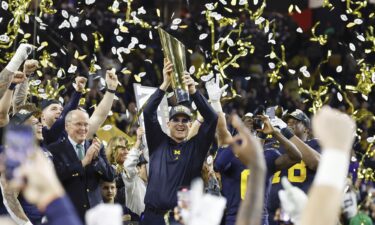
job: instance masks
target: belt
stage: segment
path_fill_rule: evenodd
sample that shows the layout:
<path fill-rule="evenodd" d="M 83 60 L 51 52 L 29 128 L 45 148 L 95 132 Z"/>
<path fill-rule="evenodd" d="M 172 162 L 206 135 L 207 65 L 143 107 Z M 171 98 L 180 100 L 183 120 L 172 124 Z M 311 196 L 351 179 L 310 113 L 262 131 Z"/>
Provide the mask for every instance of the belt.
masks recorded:
<path fill-rule="evenodd" d="M 171 209 L 164 210 L 155 208 L 151 206 L 147 205 L 145 207 L 145 211 L 147 211 L 160 215 L 164 215 L 168 213 L 171 213 L 169 214 L 173 213 L 173 210 Z"/>

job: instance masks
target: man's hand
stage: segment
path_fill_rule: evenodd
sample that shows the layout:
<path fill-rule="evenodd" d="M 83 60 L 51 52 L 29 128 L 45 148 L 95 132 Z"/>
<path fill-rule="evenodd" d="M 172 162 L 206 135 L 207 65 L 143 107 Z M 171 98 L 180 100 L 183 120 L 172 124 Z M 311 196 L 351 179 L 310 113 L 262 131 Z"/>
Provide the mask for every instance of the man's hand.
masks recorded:
<path fill-rule="evenodd" d="M 141 140 L 144 133 L 144 129 L 142 127 L 138 127 L 136 132 L 137 136 L 137 140 Z"/>
<path fill-rule="evenodd" d="M 26 77 L 25 73 L 18 71 L 14 73 L 11 83 L 19 84 L 22 83 L 26 80 Z"/>
<path fill-rule="evenodd" d="M 217 73 L 216 78 L 217 79 L 213 78 L 211 79 L 205 83 L 205 85 L 209 98 L 210 101 L 212 102 L 216 102 L 220 101 L 222 95 L 225 90 L 228 86 L 228 84 L 226 84 L 222 87 L 220 89 L 220 83 L 219 76 Z"/>
<path fill-rule="evenodd" d="M 182 82 L 187 86 L 189 94 L 191 95 L 195 93 L 196 92 L 195 83 L 195 82 L 187 71 L 185 71 L 183 76 L 183 80 Z"/>
<path fill-rule="evenodd" d="M 83 92 L 83 91 L 85 88 L 87 80 L 87 78 L 81 76 L 77 76 L 75 79 L 75 86 L 74 86 L 77 92 Z"/>
<path fill-rule="evenodd" d="M 248 128 L 246 128 L 240 118 L 235 114 L 232 118 L 232 126 L 238 131 L 238 135 L 233 137 L 231 145 L 234 152 L 237 157 L 246 165 L 252 165 L 256 164 L 256 165 L 265 167 L 265 163 L 263 155 L 263 150 L 261 145 L 258 139 L 251 134 Z"/>
<path fill-rule="evenodd" d="M 115 72 L 115 69 L 111 69 L 113 70 L 108 70 L 106 71 L 106 75 L 105 82 L 106 80 L 107 89 L 115 91 L 117 88 L 118 84 L 118 80 L 117 76 Z"/>
<path fill-rule="evenodd" d="M 166 91 L 170 85 L 171 83 L 172 78 L 171 77 L 173 74 L 173 64 L 166 58 L 164 58 L 163 76 L 163 83 L 161 84 L 160 89 Z"/>
<path fill-rule="evenodd" d="M 261 115 L 256 116 L 258 117 L 262 120 L 263 124 L 264 124 L 263 129 L 261 129 L 257 130 L 263 133 L 269 135 L 267 134 L 272 134 L 275 130 L 275 129 L 271 124 L 270 120 L 267 116 Z"/>
<path fill-rule="evenodd" d="M 39 62 L 36 60 L 35 60 L 31 59 L 33 60 L 26 60 L 24 64 L 23 71 L 26 75 L 27 76 L 29 76 L 35 72 L 39 67 Z"/>
<path fill-rule="evenodd" d="M 8 71 L 13 72 L 13 73 L 17 71 L 21 65 L 27 58 L 28 56 L 32 51 L 32 50 L 36 47 L 29 44 L 23 44 L 20 44 L 12 58 L 6 67 Z"/>
<path fill-rule="evenodd" d="M 312 123 L 314 136 L 318 139 L 323 149 L 334 149 L 343 151 L 348 152 L 352 149 L 352 145 L 354 141 L 356 127 L 355 123 L 352 118 L 347 115 L 329 107 L 330 106 L 324 106 L 313 118 Z"/>
<path fill-rule="evenodd" d="M 84 158 L 82 159 L 82 163 L 83 167 L 84 167 L 91 163 L 93 159 L 97 158 L 99 154 L 101 145 L 99 144 L 101 143 L 97 142 L 94 138 L 94 140 L 91 145 L 88 149 Z"/>

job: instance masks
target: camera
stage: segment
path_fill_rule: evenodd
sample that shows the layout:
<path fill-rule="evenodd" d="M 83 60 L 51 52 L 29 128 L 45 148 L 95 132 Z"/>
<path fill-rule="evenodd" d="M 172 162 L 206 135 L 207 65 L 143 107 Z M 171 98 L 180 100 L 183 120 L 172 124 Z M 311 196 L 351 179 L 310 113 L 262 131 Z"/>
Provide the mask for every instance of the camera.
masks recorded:
<path fill-rule="evenodd" d="M 264 125 L 262 120 L 260 118 L 256 117 L 254 117 L 253 120 L 253 129 L 256 130 L 263 129 L 263 125 Z"/>

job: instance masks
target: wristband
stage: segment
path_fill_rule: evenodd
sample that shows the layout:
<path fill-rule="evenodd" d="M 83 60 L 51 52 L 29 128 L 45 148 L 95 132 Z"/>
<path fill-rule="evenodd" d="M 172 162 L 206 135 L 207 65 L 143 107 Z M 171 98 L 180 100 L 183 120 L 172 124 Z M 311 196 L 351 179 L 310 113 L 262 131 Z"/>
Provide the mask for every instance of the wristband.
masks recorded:
<path fill-rule="evenodd" d="M 17 84 L 18 83 L 11 83 L 8 88 L 10 90 L 14 90 Z"/>
<path fill-rule="evenodd" d="M 289 140 L 290 139 L 291 139 L 294 135 L 291 129 L 288 128 L 284 128 L 280 130 L 281 134 L 286 138 Z"/>
<path fill-rule="evenodd" d="M 116 94 L 116 90 L 112 90 L 107 88 L 106 91 L 107 92 L 111 93 Z"/>
<path fill-rule="evenodd" d="M 346 177 L 348 173 L 348 169 L 350 160 L 349 154 L 348 152 L 344 152 L 340 150 L 334 149 L 323 149 L 316 175 L 314 181 L 314 185 L 327 186 L 331 187 L 336 188 L 340 191 L 344 189 L 346 182 Z"/>

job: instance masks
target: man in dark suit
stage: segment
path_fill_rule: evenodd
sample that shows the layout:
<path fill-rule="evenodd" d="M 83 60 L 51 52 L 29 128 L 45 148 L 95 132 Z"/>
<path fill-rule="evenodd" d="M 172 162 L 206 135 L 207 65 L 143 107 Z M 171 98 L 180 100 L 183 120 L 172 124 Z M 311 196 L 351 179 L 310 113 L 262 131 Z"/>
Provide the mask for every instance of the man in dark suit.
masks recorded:
<path fill-rule="evenodd" d="M 103 149 L 100 144 L 94 140 L 91 145 L 86 139 L 89 125 L 89 117 L 87 113 L 79 110 L 73 110 L 66 115 L 65 127 L 68 137 L 61 141 L 54 143 L 48 147 L 53 156 L 53 161 L 58 176 L 66 191 L 77 211 L 82 221 L 84 221 L 85 211 L 103 201 L 102 200 L 100 189 L 100 179 L 107 181 L 113 181 L 115 177 L 115 172 L 107 160 Z"/>

